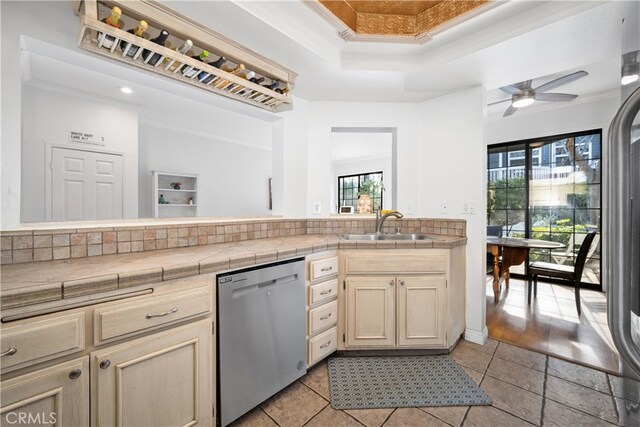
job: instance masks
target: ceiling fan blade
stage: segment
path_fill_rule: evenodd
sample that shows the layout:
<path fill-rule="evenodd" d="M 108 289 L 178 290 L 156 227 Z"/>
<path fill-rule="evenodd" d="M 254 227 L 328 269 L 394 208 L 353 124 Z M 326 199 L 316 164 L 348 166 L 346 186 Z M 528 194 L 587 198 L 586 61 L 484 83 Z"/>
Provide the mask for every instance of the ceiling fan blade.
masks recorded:
<path fill-rule="evenodd" d="M 502 100 L 492 102 L 488 104 L 490 106 L 506 102 L 510 102 L 513 100 L 510 98 Z"/>
<path fill-rule="evenodd" d="M 546 83 L 534 89 L 537 92 L 545 92 L 552 89 L 562 86 L 584 77 L 589 74 L 585 71 L 582 70 L 577 72 L 561 77 Z"/>
<path fill-rule="evenodd" d="M 578 97 L 578 95 L 559 93 L 535 93 L 535 100 L 540 101 L 563 102 L 570 101 Z"/>
<path fill-rule="evenodd" d="M 520 95 L 524 92 L 522 90 L 517 87 L 513 85 L 507 85 L 509 86 L 500 87 L 500 91 L 501 89 L 502 91 L 512 95 Z"/>
<path fill-rule="evenodd" d="M 515 112 L 519 109 L 511 105 L 505 112 L 503 115 L 503 117 L 506 117 L 511 115 L 515 113 Z"/>

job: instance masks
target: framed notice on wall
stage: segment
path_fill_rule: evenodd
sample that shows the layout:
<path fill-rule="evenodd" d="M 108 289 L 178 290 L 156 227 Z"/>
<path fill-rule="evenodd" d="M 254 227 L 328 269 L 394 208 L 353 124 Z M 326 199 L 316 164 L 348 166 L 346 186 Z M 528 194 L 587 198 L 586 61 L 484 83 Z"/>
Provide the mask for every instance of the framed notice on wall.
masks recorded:
<path fill-rule="evenodd" d="M 69 143 L 88 145 L 99 146 L 105 146 L 104 136 L 98 136 L 92 133 L 77 131 L 69 131 Z"/>

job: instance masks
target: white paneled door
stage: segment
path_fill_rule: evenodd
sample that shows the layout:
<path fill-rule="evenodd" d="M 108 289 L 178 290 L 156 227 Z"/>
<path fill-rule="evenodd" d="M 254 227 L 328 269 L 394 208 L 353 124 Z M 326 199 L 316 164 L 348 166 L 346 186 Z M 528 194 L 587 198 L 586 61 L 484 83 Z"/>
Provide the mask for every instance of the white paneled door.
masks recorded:
<path fill-rule="evenodd" d="M 123 160 L 121 155 L 81 150 L 52 147 L 52 192 L 51 197 L 52 221 L 68 220 L 118 219 L 123 217 Z"/>

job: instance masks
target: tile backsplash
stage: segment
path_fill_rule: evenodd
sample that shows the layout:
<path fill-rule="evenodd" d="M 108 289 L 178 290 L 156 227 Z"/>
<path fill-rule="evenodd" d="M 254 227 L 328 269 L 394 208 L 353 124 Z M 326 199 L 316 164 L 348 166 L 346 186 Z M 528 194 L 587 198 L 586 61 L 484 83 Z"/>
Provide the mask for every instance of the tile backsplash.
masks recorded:
<path fill-rule="evenodd" d="M 323 219 L 267 219 L 180 224 L 170 225 L 103 227 L 75 229 L 0 231 L 1 253 L 1 265 L 42 261 L 89 257 L 113 254 L 159 250 L 163 249 L 233 242 L 265 238 L 313 234 L 362 234 L 376 231 L 374 218 L 360 219 L 338 217 Z M 390 218 L 384 224 L 384 233 L 395 233 L 398 226 L 402 233 L 420 233 L 466 237 L 466 221 L 457 219 L 432 219 L 418 218 L 397 220 Z"/>

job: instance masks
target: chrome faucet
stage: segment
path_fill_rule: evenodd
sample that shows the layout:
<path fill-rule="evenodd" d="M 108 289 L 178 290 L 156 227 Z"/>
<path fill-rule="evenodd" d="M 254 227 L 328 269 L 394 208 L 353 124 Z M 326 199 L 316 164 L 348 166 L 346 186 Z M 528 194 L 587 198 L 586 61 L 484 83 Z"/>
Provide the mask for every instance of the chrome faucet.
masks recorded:
<path fill-rule="evenodd" d="M 384 222 L 388 217 L 392 216 L 398 219 L 399 219 L 403 218 L 403 214 L 397 211 L 393 211 L 381 216 L 380 215 L 380 211 L 379 209 L 376 213 L 376 234 L 381 234 L 382 227 Z"/>

